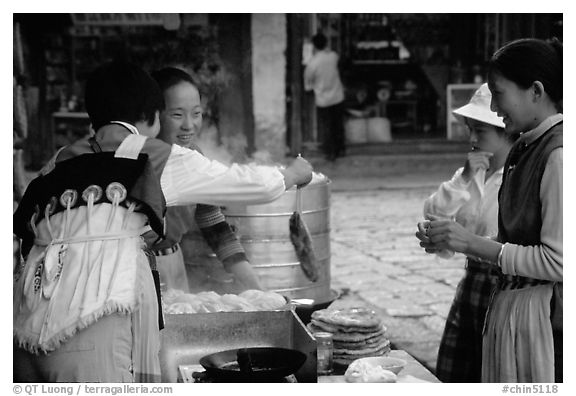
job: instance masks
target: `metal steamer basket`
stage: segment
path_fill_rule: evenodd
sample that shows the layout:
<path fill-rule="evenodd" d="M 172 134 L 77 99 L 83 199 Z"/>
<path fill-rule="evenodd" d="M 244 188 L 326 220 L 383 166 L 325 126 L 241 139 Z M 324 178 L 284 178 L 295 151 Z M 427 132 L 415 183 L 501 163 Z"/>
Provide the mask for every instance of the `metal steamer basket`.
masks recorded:
<path fill-rule="evenodd" d="M 289 189 L 278 199 L 270 203 L 257 205 L 236 205 L 224 207 L 223 212 L 228 222 L 236 232 L 255 271 L 258 275 L 264 288 L 294 299 L 313 299 L 315 303 L 327 303 L 335 298 L 330 286 L 330 180 L 323 176 L 315 174 L 312 182 L 301 190 L 301 210 L 303 219 L 310 232 L 318 266 L 319 278 L 315 283 L 311 281 L 304 275 L 289 236 L 289 220 L 296 208 L 296 188 Z M 222 265 L 217 259 L 198 232 L 187 235 L 183 242 L 188 274 L 191 285 L 191 291 L 213 290 L 219 293 L 237 293 L 241 291 L 235 284 L 233 276 L 225 272 Z"/>

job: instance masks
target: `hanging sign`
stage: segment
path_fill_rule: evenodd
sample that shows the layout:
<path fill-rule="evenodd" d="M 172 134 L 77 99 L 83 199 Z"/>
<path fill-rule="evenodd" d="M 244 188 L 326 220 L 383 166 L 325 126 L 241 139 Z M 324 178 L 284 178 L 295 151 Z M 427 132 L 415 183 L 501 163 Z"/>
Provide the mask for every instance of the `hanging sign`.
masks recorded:
<path fill-rule="evenodd" d="M 164 25 L 167 14 L 157 13 L 73 13 L 71 15 L 74 25 L 104 25 L 108 26 L 115 25 Z"/>

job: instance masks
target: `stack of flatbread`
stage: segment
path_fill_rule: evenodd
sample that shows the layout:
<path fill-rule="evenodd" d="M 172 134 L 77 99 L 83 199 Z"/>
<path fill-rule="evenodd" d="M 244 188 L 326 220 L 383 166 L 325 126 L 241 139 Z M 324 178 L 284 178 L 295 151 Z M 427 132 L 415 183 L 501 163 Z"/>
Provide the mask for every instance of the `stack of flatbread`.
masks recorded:
<path fill-rule="evenodd" d="M 346 308 L 342 309 L 325 309 L 312 312 L 311 321 L 307 326 L 312 333 L 319 332 L 327 332 L 332 333 L 333 337 L 334 350 L 333 355 L 335 364 L 343 365 L 347 366 L 356 359 L 372 356 L 378 356 L 386 354 L 390 349 L 390 342 L 385 336 L 386 329 L 383 325 L 381 320 L 374 311 L 367 308 Z"/>

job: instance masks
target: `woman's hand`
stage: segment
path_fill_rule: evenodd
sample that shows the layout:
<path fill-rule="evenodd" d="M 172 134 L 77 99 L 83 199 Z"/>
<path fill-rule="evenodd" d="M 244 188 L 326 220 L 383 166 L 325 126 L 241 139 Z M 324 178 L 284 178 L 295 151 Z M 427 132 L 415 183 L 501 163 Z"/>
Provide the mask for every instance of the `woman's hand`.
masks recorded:
<path fill-rule="evenodd" d="M 20 240 L 13 233 L 13 271 L 15 271 L 18 266 L 19 266 L 21 258 L 20 257 Z"/>
<path fill-rule="evenodd" d="M 235 276 L 236 281 L 242 290 L 248 290 L 253 289 L 264 290 L 260 282 L 259 278 L 248 261 L 243 260 L 235 263 L 225 268 L 227 271 Z"/>
<path fill-rule="evenodd" d="M 496 264 L 503 244 L 491 238 L 482 237 L 474 234 L 453 220 L 442 219 L 433 215 L 428 215 L 431 220 L 418 223 L 418 231 L 415 236 L 420 240 L 420 246 L 424 248 L 427 253 L 435 253 L 448 250 L 461 253 Z"/>
<path fill-rule="evenodd" d="M 432 216 L 426 233 L 427 241 L 421 239 L 420 247 L 421 246 L 428 250 L 433 248 L 438 250 L 447 249 L 462 253 L 467 253 L 470 246 L 470 242 L 474 237 L 475 235 L 456 222 L 451 220 L 446 220 L 440 219 L 434 216 Z"/>
<path fill-rule="evenodd" d="M 307 160 L 300 156 L 297 156 L 292 162 L 289 166 L 281 171 L 283 173 L 285 180 L 286 189 L 288 189 L 295 185 L 299 187 L 303 187 L 309 183 L 312 179 L 313 175 L 312 173 L 313 169 L 311 164 Z"/>
<path fill-rule="evenodd" d="M 489 152 L 483 151 L 473 151 L 468 153 L 466 162 L 462 174 L 462 178 L 467 182 L 471 180 L 477 172 L 481 169 L 487 170 L 490 164 L 489 161 L 493 154 Z"/>
<path fill-rule="evenodd" d="M 432 244 L 428 236 L 428 232 L 430 225 L 430 221 L 426 220 L 418 223 L 418 230 L 415 235 L 421 241 L 420 246 L 425 248 L 426 253 L 436 253 L 439 249 L 436 248 L 433 243 Z"/>

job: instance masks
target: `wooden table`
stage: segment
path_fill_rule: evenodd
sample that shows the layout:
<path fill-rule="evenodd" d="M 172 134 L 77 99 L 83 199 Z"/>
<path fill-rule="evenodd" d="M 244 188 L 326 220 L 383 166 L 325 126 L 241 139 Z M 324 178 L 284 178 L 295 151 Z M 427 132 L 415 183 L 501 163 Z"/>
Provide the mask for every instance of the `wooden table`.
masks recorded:
<path fill-rule="evenodd" d="M 387 356 L 398 358 L 405 360 L 407 364 L 402 371 L 398 374 L 398 383 L 427 382 L 439 383 L 440 381 L 426 368 L 404 350 L 392 350 Z M 327 376 L 318 376 L 318 383 L 342 383 L 346 382 L 344 375 L 329 375 Z"/>

